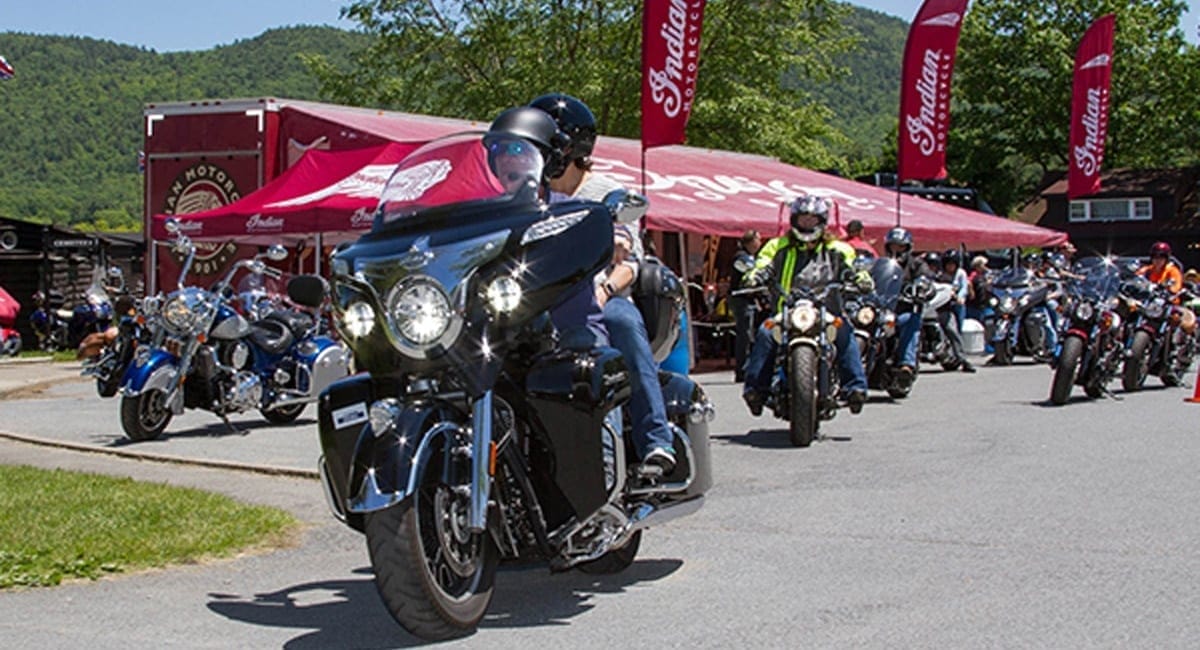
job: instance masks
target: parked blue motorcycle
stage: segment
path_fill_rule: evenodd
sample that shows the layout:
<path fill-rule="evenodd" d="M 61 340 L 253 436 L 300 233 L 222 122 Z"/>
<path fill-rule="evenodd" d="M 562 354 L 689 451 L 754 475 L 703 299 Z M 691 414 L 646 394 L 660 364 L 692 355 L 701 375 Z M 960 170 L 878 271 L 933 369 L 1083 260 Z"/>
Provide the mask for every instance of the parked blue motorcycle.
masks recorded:
<path fill-rule="evenodd" d="M 154 439 L 161 435 L 173 416 L 189 408 L 212 411 L 228 424 L 227 415 L 257 409 L 270 423 L 290 423 L 331 384 L 349 374 L 350 357 L 344 346 L 318 333 L 318 317 L 303 310 L 277 310 L 252 323 L 233 309 L 230 282 L 239 270 L 277 278 L 281 272 L 266 265 L 261 258 L 277 261 L 286 257 L 286 250 L 277 245 L 252 260 L 241 260 L 210 290 L 184 284 L 195 255 L 195 247 L 172 219 L 166 228 L 175 236 L 174 249 L 186 256 L 177 290 L 167 295 L 159 306 L 148 300 L 144 306 L 156 327 L 152 344 L 139 347 L 122 383 L 121 424 L 128 438 L 138 441 Z M 293 278 L 286 287 L 290 301 L 315 312 L 327 296 L 325 281 L 316 276 L 304 275 Z"/>
<path fill-rule="evenodd" d="M 1000 273 L 993 282 L 989 304 L 994 310 L 994 317 L 987 327 L 988 338 L 994 350 L 994 355 L 990 363 L 994 365 L 1009 365 L 1017 354 L 1024 354 L 1039 359 L 1050 359 L 1054 353 L 1047 331 L 1051 323 L 1047 301 L 1052 288 L 1050 284 L 1036 278 L 1029 269 L 1014 266 Z"/>

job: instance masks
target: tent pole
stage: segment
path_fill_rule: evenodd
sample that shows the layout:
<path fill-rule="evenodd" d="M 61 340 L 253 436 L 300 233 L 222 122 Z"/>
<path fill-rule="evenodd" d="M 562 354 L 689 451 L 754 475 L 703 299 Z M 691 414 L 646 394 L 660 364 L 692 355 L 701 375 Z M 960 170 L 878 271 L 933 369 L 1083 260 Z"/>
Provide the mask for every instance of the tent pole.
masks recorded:
<path fill-rule="evenodd" d="M 688 287 L 689 278 L 688 271 L 685 233 L 677 231 L 680 270 L 684 289 L 684 308 L 688 322 L 688 338 L 686 342 L 688 354 L 688 371 L 695 367 L 695 357 L 692 342 L 695 336 L 695 329 L 692 311 L 690 307 L 690 291 Z"/>
<path fill-rule="evenodd" d="M 322 269 L 323 242 L 322 233 L 316 233 L 315 238 L 315 254 L 314 267 L 315 269 L 314 273 L 319 276 L 321 275 Z"/>

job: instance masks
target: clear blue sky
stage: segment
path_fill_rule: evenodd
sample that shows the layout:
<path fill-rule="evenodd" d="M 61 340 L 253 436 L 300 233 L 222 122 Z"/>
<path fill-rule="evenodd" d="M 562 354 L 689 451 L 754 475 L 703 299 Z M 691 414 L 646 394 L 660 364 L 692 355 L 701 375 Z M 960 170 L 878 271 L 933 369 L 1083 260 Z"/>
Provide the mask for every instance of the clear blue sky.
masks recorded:
<path fill-rule="evenodd" d="M 166 51 L 205 49 L 258 35 L 270 27 L 303 24 L 327 24 L 352 29 L 355 24 L 338 19 L 340 9 L 348 0 L 92 0 L 11 0 L 0 14 L 0 31 L 14 31 L 87 36 Z M 850 0 L 855 4 L 867 7 L 911 21 L 920 5 L 920 0 Z M 1199 0 L 1191 0 L 1182 24 L 1188 41 L 1197 43 L 1197 22 L 1200 17 Z"/>

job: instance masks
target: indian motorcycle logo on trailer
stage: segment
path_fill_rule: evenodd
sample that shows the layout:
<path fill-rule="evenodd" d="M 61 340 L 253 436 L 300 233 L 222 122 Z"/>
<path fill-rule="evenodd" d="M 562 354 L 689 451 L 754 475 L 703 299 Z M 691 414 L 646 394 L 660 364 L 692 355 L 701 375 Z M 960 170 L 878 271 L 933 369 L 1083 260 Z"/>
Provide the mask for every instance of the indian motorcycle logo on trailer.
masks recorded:
<path fill-rule="evenodd" d="M 210 162 L 200 162 L 182 171 L 170 185 L 162 212 L 166 214 L 183 215 L 214 209 L 240 199 L 242 195 L 233 176 L 217 165 Z M 208 242 L 195 242 L 196 253 L 191 272 L 197 275 L 208 275 L 223 269 L 237 252 L 237 244 L 231 241 L 226 243 Z M 195 235 L 202 232 L 203 224 L 199 222 L 181 222 L 182 233 Z M 177 264 L 182 265 L 185 260 L 182 255 L 171 250 Z"/>

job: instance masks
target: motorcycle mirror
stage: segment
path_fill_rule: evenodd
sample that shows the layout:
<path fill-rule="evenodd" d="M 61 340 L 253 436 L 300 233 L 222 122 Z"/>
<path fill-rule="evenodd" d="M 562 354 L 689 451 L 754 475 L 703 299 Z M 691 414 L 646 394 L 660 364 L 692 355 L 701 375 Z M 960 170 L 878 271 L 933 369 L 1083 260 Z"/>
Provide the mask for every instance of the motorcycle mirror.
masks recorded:
<path fill-rule="evenodd" d="M 269 247 L 266 253 L 267 258 L 272 261 L 280 261 L 286 258 L 288 254 L 286 248 L 279 244 L 274 244 Z"/>
<path fill-rule="evenodd" d="M 618 189 L 608 193 L 604 198 L 603 202 L 609 209 L 615 222 L 623 224 L 635 222 L 643 217 L 648 210 L 648 199 L 642 195 L 622 189 Z"/>
<path fill-rule="evenodd" d="M 164 224 L 164 228 L 169 234 L 174 235 L 178 234 L 180 231 L 180 225 L 178 220 L 174 218 L 168 218 Z"/>

